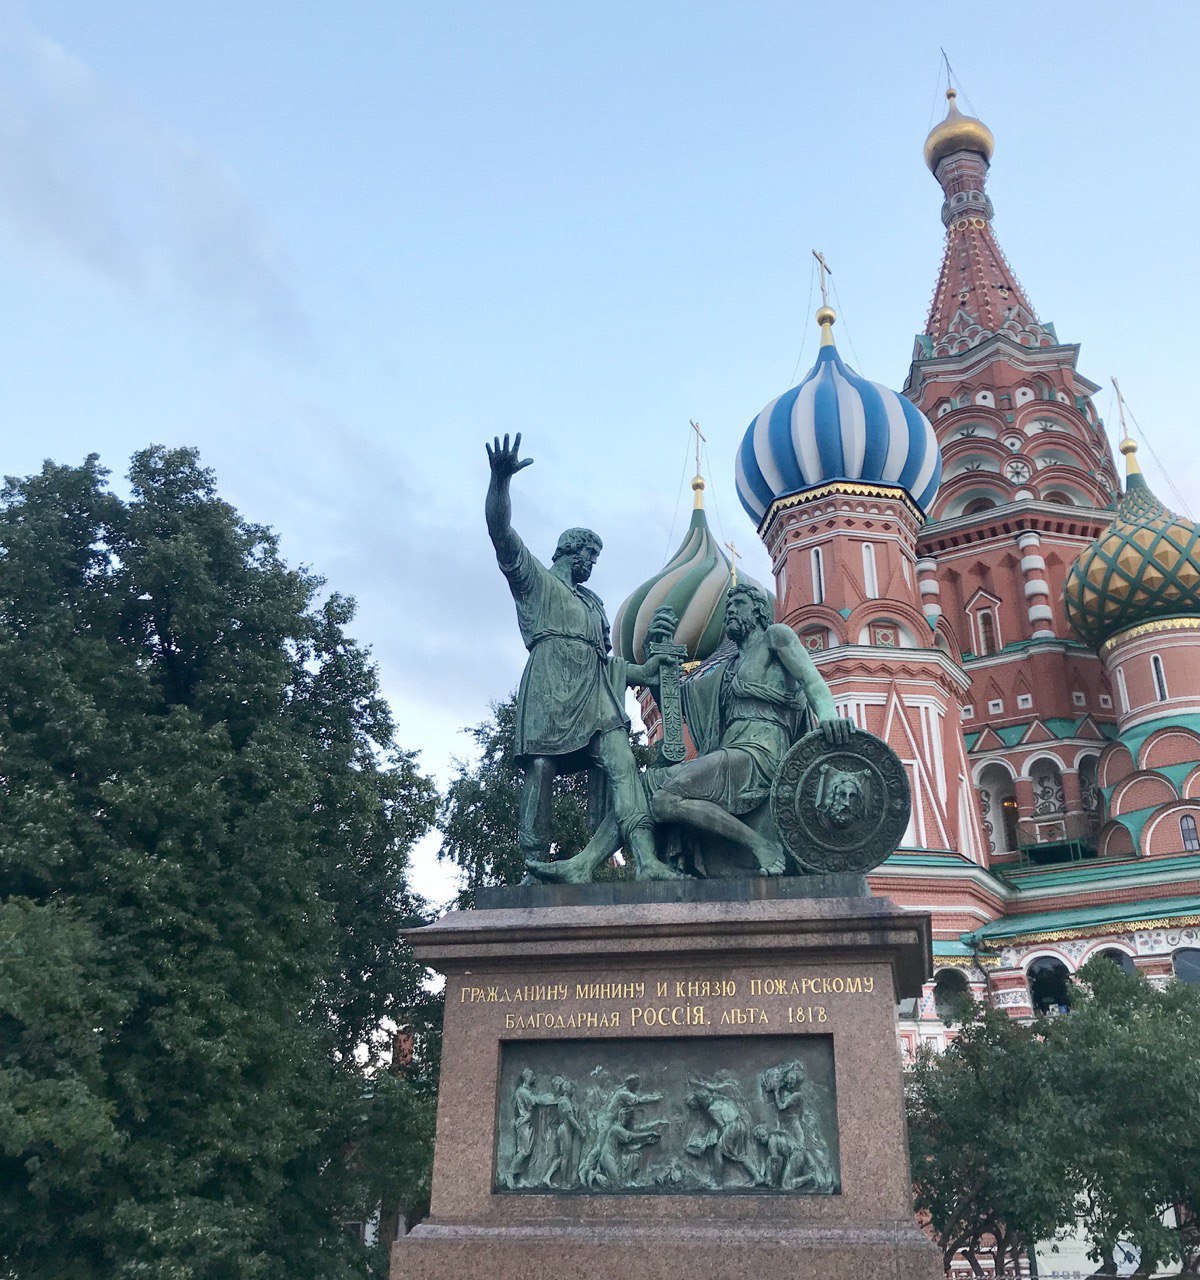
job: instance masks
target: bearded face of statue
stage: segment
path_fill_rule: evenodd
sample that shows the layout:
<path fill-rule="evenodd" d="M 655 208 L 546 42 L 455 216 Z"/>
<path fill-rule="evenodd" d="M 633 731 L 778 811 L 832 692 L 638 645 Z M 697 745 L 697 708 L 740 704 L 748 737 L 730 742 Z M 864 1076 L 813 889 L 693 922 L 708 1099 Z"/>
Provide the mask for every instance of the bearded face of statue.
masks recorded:
<path fill-rule="evenodd" d="M 834 826 L 844 830 L 862 818 L 864 810 L 864 802 L 861 784 L 856 773 L 840 772 L 829 779 L 826 791 L 826 798 L 823 808 L 824 817 Z"/>

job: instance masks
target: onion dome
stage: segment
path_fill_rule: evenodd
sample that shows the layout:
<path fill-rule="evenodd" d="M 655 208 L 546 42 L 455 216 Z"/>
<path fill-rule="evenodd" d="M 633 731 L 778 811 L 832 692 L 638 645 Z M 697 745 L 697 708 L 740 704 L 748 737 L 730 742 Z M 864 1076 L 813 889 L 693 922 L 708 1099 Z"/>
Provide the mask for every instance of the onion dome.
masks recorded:
<path fill-rule="evenodd" d="M 1088 645 L 1097 651 L 1106 640 L 1141 623 L 1173 618 L 1200 618 L 1200 526 L 1171 512 L 1149 489 L 1136 460 L 1136 444 L 1127 437 L 1120 446 L 1127 459 L 1127 485 L 1111 525 L 1077 558 L 1063 585 L 1067 619 Z"/>
<path fill-rule="evenodd" d="M 980 154 L 989 162 L 994 152 L 995 140 L 991 130 L 977 118 L 963 115 L 956 106 L 957 91 L 951 86 L 946 93 L 948 104 L 947 116 L 927 135 L 924 150 L 925 162 L 931 171 L 935 171 L 941 160 L 956 152 L 972 151 Z"/>
<path fill-rule="evenodd" d="M 922 511 L 928 509 L 941 479 L 941 455 L 934 429 L 921 411 L 901 394 L 861 377 L 841 360 L 831 334 L 836 312 L 824 305 L 816 313 L 823 334 L 816 363 L 801 383 L 769 403 L 748 427 L 736 458 L 736 487 L 743 507 L 759 527 L 775 501 L 817 486 L 844 481 L 903 488 Z"/>
<path fill-rule="evenodd" d="M 723 638 L 727 593 L 738 581 L 762 587 L 757 581 L 737 571 L 708 526 L 703 504 L 704 480 L 698 473 L 693 480 L 694 506 L 688 531 L 677 550 L 660 572 L 636 589 L 620 606 L 612 627 L 615 653 L 629 661 L 645 661 L 644 642 L 648 626 L 657 608 L 668 605 L 679 619 L 675 640 L 686 646 L 688 661 L 702 660 L 715 652 Z"/>

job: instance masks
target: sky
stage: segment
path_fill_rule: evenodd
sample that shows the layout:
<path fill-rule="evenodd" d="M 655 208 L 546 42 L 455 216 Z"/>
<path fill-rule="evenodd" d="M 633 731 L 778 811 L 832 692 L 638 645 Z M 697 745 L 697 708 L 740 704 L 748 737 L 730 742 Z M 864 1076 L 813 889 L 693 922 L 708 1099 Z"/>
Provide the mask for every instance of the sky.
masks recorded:
<path fill-rule="evenodd" d="M 1200 516 L 1200 413 L 1190 371 L 1200 340 L 1194 224 L 1200 181 L 1190 150 L 1200 119 L 1194 84 L 1200 5 L 1073 3 L 1042 5 L 737 3 L 390 2 L 0 0 L 0 470 L 13 476 L 98 451 L 119 484 L 132 452 L 151 443 L 196 446 L 244 517 L 276 528 L 287 560 L 308 565 L 360 604 L 353 632 L 372 648 L 405 745 L 444 783 L 470 743 L 461 733 L 515 686 L 525 656 L 483 524 L 487 438 L 519 430 L 535 463 L 514 481 L 514 524 L 534 550 L 548 556 L 560 529 L 579 523 L 599 530 L 606 545 L 592 582 L 610 609 L 665 562 L 687 526 L 692 418 L 705 430 L 709 520 L 759 580 L 770 580 L 769 562 L 733 492 L 733 452 L 757 411 L 806 372 L 817 352 L 812 248 L 832 265 L 841 355 L 865 376 L 899 389 L 925 318 L 942 250 L 941 192 L 921 161 L 924 136 L 944 111 L 945 48 L 966 110 L 982 117 L 998 139 L 989 181 L 998 238 L 1040 317 L 1081 348 L 1080 371 L 1104 386 L 1096 406 L 1115 425 L 1108 380 L 1115 375 L 1156 457 L 1141 453 L 1148 478 L 1166 501 Z M 441 901 L 452 883 L 427 840 L 417 855 L 417 886 Z"/>

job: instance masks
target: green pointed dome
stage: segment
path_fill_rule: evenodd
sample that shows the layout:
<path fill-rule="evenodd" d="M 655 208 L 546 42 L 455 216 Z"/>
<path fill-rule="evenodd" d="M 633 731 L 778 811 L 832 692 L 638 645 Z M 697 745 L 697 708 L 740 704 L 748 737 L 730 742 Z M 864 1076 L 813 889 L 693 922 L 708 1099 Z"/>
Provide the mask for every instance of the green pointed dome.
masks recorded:
<path fill-rule="evenodd" d="M 1150 490 L 1136 462 L 1134 442 L 1127 440 L 1120 445 L 1128 460 L 1127 490 L 1117 506 L 1113 523 L 1078 557 L 1064 583 L 1064 599 L 1068 620 L 1087 644 L 1097 651 L 1110 637 L 1146 622 L 1168 618 L 1200 617 L 1200 526 L 1170 511 Z"/>
<path fill-rule="evenodd" d="M 644 641 L 649 623 L 658 607 L 669 606 L 679 618 L 676 641 L 686 646 L 689 661 L 704 660 L 718 647 L 723 637 L 727 591 L 735 583 L 734 569 L 709 527 L 703 505 L 704 480 L 698 475 L 692 483 L 696 498 L 688 530 L 677 550 L 660 572 L 637 588 L 620 606 L 613 624 L 613 643 L 616 654 L 632 662 L 645 660 Z M 736 581 L 762 586 L 752 578 L 739 572 Z"/>

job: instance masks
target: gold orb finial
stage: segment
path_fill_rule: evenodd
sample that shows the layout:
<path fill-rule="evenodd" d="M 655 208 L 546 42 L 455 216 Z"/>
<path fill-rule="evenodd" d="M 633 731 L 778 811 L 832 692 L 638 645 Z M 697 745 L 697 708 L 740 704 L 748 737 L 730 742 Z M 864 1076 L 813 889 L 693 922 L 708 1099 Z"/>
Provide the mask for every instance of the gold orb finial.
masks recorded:
<path fill-rule="evenodd" d="M 832 327 L 838 317 L 835 310 L 826 304 L 821 306 L 816 313 L 816 320 L 821 329 L 821 346 L 829 346 L 834 345 L 832 333 Z"/>
<path fill-rule="evenodd" d="M 694 493 L 694 509 L 703 509 L 703 495 L 705 488 L 705 482 L 702 475 L 697 473 L 694 477 L 691 483 L 691 487 Z"/>
<path fill-rule="evenodd" d="M 1119 447 L 1120 451 L 1125 457 L 1126 473 L 1127 477 L 1136 474 L 1140 474 L 1140 465 L 1137 460 L 1136 456 L 1138 449 L 1137 443 L 1127 434 L 1120 442 Z"/>
<path fill-rule="evenodd" d="M 977 118 L 962 115 L 956 104 L 957 92 L 951 85 L 946 91 L 948 106 L 946 117 L 931 130 L 926 140 L 924 150 L 925 162 L 931 171 L 936 171 L 938 164 L 947 156 L 958 151 L 973 151 L 982 155 L 986 161 L 990 161 L 995 149 L 995 139 L 990 129 Z"/>

